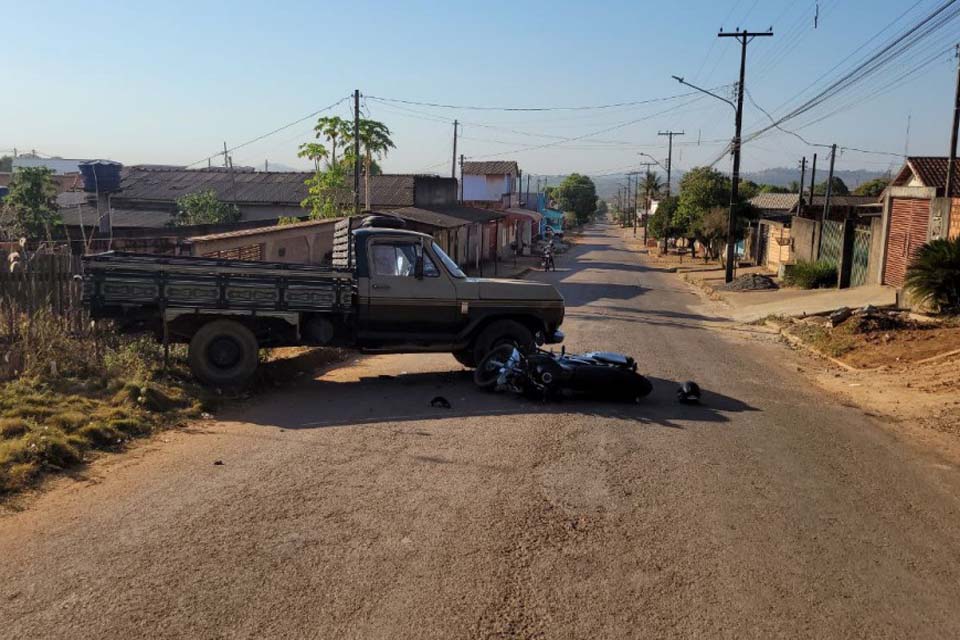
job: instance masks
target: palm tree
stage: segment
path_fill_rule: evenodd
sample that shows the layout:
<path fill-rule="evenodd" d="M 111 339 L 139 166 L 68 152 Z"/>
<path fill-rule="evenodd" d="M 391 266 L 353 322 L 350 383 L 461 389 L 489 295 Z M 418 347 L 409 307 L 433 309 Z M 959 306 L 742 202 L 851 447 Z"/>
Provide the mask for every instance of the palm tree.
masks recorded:
<path fill-rule="evenodd" d="M 337 165 L 337 150 L 338 140 L 342 140 L 349 136 L 349 122 L 337 116 L 328 116 L 319 118 L 314 128 L 316 138 L 326 137 L 330 143 L 331 149 L 331 165 Z"/>
<path fill-rule="evenodd" d="M 648 170 L 643 180 L 642 185 L 646 200 L 646 208 L 649 212 L 650 204 L 650 200 L 660 192 L 663 186 L 658 175 Z"/>
<path fill-rule="evenodd" d="M 395 145 L 390 137 L 390 130 L 386 125 L 378 121 L 361 118 L 358 125 L 360 141 L 363 156 L 364 166 L 365 196 L 365 208 L 370 209 L 370 193 L 369 178 L 371 174 L 371 166 L 374 158 L 379 159 L 385 156 L 389 150 L 395 148 Z M 353 141 L 352 132 L 348 132 L 345 138 L 345 143 Z"/>
<path fill-rule="evenodd" d="M 315 165 L 315 170 L 318 175 L 321 172 L 320 161 L 328 156 L 328 151 L 325 146 L 319 143 L 304 143 L 299 146 L 298 157 L 303 158 L 307 158 L 313 161 Z"/>

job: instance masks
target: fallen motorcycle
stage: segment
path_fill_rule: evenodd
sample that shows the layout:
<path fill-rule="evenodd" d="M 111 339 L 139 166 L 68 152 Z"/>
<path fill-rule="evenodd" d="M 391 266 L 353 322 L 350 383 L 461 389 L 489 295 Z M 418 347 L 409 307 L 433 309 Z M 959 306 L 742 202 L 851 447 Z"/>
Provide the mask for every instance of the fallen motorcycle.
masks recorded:
<path fill-rule="evenodd" d="M 474 372 L 474 381 L 480 388 L 518 393 L 531 397 L 546 400 L 568 397 L 582 397 L 629 402 L 638 402 L 652 391 L 652 384 L 637 372 L 637 365 L 633 358 L 618 353 L 594 352 L 576 355 L 566 354 L 565 349 L 558 354 L 539 349 L 526 355 L 512 345 L 501 345 L 490 352 L 479 364 Z"/>

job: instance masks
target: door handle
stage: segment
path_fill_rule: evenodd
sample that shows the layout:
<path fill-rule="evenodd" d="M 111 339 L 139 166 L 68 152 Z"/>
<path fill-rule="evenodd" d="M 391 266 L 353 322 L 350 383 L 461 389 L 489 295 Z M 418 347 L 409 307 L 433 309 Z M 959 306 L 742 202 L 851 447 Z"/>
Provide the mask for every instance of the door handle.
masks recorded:
<path fill-rule="evenodd" d="M 389 285 L 379 284 L 373 284 L 371 289 L 380 290 L 389 290 L 390 286 Z"/>

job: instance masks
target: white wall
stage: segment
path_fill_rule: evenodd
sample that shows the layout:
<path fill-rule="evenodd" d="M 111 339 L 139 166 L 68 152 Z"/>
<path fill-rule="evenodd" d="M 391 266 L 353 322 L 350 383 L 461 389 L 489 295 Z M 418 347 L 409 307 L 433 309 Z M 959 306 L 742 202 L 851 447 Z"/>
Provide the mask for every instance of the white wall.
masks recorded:
<path fill-rule="evenodd" d="M 503 194 L 512 192 L 512 177 L 508 175 L 491 175 L 483 176 L 466 174 L 463 178 L 464 185 L 463 194 L 463 201 L 500 201 Z"/>

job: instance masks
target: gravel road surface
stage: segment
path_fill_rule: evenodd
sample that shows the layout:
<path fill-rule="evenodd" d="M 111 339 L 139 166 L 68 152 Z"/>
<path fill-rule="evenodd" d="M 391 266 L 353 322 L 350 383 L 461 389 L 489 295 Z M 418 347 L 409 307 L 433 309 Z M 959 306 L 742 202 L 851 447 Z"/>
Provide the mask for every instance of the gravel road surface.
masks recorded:
<path fill-rule="evenodd" d="M 451 356 L 377 356 L 357 360 L 183 431 L 168 432 L 122 455 L 108 456 L 0 518 L 0 638 L 627 638 L 650 637 L 763 638 L 960 638 L 960 475 L 956 466 L 895 436 L 873 418 L 817 392 L 798 372 L 788 349 L 750 328 L 734 326 L 673 275 L 643 266 L 613 226 L 590 228 L 572 251 L 557 257 L 558 272 L 530 276 L 557 283 L 566 299 L 568 348 L 624 351 L 636 356 L 655 383 L 655 393 L 641 406 L 569 402 L 552 406 L 478 392 Z M 703 406 L 680 406 L 673 399 L 676 380 L 696 378 L 707 391 Z M 449 410 L 428 406 L 437 394 L 451 401 Z"/>

